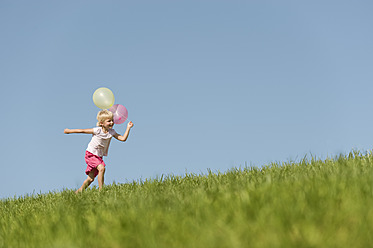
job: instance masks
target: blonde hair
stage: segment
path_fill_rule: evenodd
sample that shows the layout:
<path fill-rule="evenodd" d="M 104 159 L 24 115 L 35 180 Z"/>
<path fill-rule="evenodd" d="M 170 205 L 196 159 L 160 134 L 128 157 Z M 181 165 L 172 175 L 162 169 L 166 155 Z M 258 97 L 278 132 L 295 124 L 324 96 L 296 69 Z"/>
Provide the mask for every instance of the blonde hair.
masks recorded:
<path fill-rule="evenodd" d="M 98 119 L 97 126 L 102 126 L 101 123 L 102 123 L 107 119 L 113 119 L 113 113 L 110 111 L 105 109 L 100 111 L 99 111 L 97 115 L 97 121 Z"/>

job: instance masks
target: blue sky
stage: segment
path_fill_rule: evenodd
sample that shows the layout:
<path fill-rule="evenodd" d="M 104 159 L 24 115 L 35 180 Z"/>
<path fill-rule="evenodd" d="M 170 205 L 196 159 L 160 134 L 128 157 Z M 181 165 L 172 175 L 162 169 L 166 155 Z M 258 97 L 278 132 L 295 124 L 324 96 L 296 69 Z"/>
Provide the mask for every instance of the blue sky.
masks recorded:
<path fill-rule="evenodd" d="M 93 92 L 100 87 L 111 88 L 118 104 L 126 106 L 135 125 L 126 144 L 113 139 L 107 159 L 106 183 L 122 183 L 153 178 L 165 174 L 206 173 L 207 169 L 223 172 L 246 164 L 259 167 L 272 162 L 296 161 L 311 154 L 319 158 L 331 157 L 357 149 L 364 151 L 372 149 L 373 133 L 372 99 L 373 81 L 373 31 L 372 1 L 194 1 L 15 1 L 5 0 L 0 2 L 0 70 L 2 119 L 2 179 L 0 183 L 0 198 L 78 188 L 85 178 L 84 152 L 91 137 L 87 135 L 63 135 L 64 128 L 92 128 L 96 123 L 97 108 L 92 101 Z M 117 132 L 125 132 L 126 123 L 114 126 Z"/>

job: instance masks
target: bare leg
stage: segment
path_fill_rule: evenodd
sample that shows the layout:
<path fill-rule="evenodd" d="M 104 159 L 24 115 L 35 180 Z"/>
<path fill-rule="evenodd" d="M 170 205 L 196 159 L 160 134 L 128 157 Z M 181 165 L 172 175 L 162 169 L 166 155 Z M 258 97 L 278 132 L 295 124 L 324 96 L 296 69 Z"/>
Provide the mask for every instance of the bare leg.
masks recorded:
<path fill-rule="evenodd" d="M 98 172 L 99 170 L 98 174 L 98 178 L 99 190 L 101 191 L 102 188 L 104 184 L 104 179 L 105 169 L 105 165 L 104 167 L 101 163 L 97 168 Z"/>
<path fill-rule="evenodd" d="M 88 175 L 87 179 L 84 181 L 82 185 L 75 193 L 77 193 L 81 192 L 89 186 L 94 180 L 94 172 L 91 171 Z"/>

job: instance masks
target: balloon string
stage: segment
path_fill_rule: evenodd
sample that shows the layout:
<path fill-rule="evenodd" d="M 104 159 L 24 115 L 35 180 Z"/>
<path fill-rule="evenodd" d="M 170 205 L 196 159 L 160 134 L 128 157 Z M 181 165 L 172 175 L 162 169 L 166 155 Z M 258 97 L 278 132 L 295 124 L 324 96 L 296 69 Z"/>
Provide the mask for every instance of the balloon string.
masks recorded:
<path fill-rule="evenodd" d="M 118 125 L 120 125 L 126 123 L 126 122 L 130 122 L 132 120 L 126 119 L 123 123 L 119 124 L 115 124 Z"/>

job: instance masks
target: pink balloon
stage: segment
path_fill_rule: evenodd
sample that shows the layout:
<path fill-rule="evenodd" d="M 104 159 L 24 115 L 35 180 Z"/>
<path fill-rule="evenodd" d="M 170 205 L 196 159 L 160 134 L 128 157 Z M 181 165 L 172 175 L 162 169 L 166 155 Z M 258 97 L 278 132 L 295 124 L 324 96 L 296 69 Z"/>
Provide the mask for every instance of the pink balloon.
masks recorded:
<path fill-rule="evenodd" d="M 127 120 L 128 116 L 128 112 L 126 108 L 122 105 L 118 104 L 114 104 L 113 106 L 109 108 L 109 112 L 110 110 L 114 115 L 114 123 L 117 124 L 121 124 L 125 122 Z"/>

